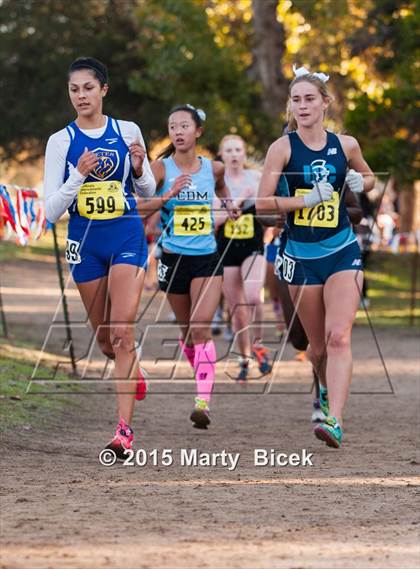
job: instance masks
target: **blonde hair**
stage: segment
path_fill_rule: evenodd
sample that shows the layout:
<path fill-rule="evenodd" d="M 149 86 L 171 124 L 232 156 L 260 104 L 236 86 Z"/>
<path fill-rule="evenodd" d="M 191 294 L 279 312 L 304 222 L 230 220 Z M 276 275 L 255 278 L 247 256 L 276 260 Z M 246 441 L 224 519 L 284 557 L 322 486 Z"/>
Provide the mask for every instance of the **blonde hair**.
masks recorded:
<path fill-rule="evenodd" d="M 290 84 L 289 89 L 289 96 L 287 104 L 287 118 L 288 124 L 287 128 L 289 132 L 296 130 L 298 126 L 295 118 L 291 110 L 290 100 L 292 87 L 298 83 L 305 82 L 311 83 L 316 86 L 322 97 L 330 102 L 332 102 L 334 99 L 329 92 L 327 88 L 326 82 L 322 81 L 320 78 L 313 74 L 310 73 L 303 76 L 296 77 Z"/>
<path fill-rule="evenodd" d="M 230 140 L 234 140 L 242 142 L 245 152 L 246 154 L 246 144 L 244 140 L 240 135 L 233 134 L 229 134 L 224 136 L 223 137 L 219 143 L 218 154 L 221 156 L 222 151 L 224 143 L 230 141 Z"/>

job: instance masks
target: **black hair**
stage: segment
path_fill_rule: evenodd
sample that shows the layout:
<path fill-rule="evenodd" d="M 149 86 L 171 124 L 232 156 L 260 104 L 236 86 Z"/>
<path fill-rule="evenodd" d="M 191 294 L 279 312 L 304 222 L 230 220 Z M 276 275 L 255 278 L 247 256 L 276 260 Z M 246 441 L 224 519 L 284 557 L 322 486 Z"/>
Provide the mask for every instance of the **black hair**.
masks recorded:
<path fill-rule="evenodd" d="M 171 109 L 168 116 L 170 117 L 174 112 L 183 111 L 188 112 L 191 116 L 195 123 L 197 128 L 202 128 L 206 118 L 205 112 L 201 109 L 197 109 L 193 106 L 189 104 L 180 104 L 182 105 L 177 105 Z M 157 157 L 157 159 L 166 158 L 172 155 L 175 151 L 175 146 L 171 143 L 161 151 Z"/>
<path fill-rule="evenodd" d="M 109 82 L 108 77 L 108 71 L 106 66 L 100 61 L 95 58 L 91 57 L 78 57 L 70 66 L 68 72 L 69 76 L 73 72 L 77 70 L 86 69 L 92 71 L 95 77 L 100 83 L 101 87 L 102 87 Z"/>

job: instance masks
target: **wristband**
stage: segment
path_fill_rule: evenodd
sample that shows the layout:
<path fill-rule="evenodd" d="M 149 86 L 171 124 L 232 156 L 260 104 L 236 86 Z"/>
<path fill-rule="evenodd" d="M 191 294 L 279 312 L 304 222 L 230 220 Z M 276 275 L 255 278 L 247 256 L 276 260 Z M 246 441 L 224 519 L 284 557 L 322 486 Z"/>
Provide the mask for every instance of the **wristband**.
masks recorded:
<path fill-rule="evenodd" d="M 221 203 L 221 207 L 225 209 L 227 209 L 227 201 L 232 202 L 232 198 L 222 198 L 220 199 Z"/>

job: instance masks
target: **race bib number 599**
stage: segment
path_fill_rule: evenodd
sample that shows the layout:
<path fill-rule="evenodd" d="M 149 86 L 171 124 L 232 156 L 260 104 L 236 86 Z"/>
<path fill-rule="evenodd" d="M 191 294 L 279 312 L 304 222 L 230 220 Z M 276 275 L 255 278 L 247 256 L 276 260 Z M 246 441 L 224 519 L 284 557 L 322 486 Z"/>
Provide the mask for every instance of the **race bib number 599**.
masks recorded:
<path fill-rule="evenodd" d="M 84 217 L 95 220 L 103 220 L 112 219 L 124 215 L 124 196 L 121 182 L 117 181 L 102 181 L 100 182 L 89 182 L 82 185 L 79 191 L 77 204 L 79 214 Z"/>

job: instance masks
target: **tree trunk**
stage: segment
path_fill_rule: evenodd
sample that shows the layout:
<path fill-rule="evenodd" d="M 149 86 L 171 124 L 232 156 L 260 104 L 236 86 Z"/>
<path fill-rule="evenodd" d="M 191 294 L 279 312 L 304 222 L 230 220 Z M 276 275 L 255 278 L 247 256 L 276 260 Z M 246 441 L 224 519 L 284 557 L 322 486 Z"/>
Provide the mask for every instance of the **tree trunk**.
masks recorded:
<path fill-rule="evenodd" d="M 255 46 L 253 52 L 254 59 L 253 66 L 257 77 L 262 85 L 262 107 L 266 114 L 271 118 L 278 121 L 281 114 L 285 112 L 287 100 L 287 82 L 283 75 L 281 63 L 285 50 L 285 34 L 283 26 L 277 20 L 276 15 L 278 0 L 252 0 L 254 33 L 255 37 Z"/>
<path fill-rule="evenodd" d="M 400 211 L 399 230 L 402 233 L 409 233 L 415 230 L 415 224 L 418 213 L 416 210 L 416 193 L 410 185 L 404 185 L 401 189 L 399 196 L 399 207 Z"/>

